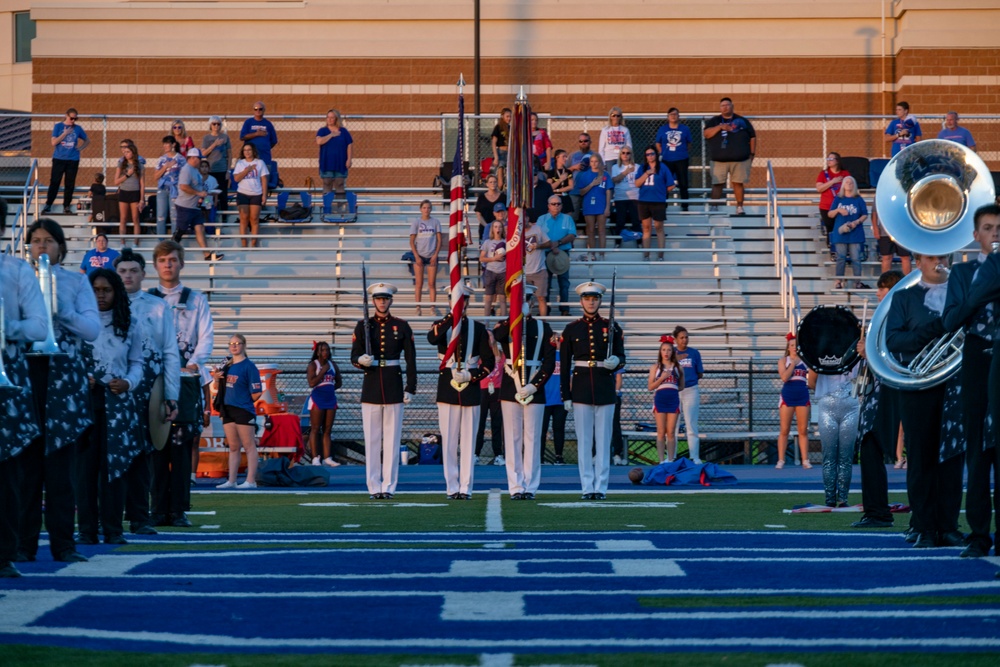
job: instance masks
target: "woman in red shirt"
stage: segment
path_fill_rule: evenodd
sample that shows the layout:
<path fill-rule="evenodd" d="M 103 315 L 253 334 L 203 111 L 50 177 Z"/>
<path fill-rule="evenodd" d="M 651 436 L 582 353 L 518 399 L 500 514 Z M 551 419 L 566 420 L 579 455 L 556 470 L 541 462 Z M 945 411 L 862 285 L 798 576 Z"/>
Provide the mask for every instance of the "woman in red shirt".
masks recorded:
<path fill-rule="evenodd" d="M 832 204 L 839 192 L 844 178 L 850 174 L 841 167 L 841 157 L 839 153 L 831 152 L 826 158 L 826 168 L 817 175 L 816 190 L 821 194 L 819 208 L 820 218 L 828 241 L 833 229 L 834 219 L 829 214 Z M 835 256 L 831 244 L 831 257 Z"/>
<path fill-rule="evenodd" d="M 546 170 L 550 167 L 553 145 L 549 136 L 546 130 L 538 127 L 538 114 L 533 111 L 530 115 L 530 124 L 532 139 L 533 155 L 539 162 L 542 170 Z"/>

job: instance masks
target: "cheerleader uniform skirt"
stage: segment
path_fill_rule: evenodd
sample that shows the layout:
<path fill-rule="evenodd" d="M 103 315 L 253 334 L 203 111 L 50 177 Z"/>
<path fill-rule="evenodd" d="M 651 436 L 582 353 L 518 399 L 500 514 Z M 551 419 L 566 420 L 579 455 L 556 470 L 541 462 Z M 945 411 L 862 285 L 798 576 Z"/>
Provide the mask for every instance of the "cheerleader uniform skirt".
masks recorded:
<path fill-rule="evenodd" d="M 660 389 L 654 395 L 654 413 L 667 414 L 680 412 L 679 390 L 674 389 Z"/>
<path fill-rule="evenodd" d="M 336 389 L 331 385 L 321 385 L 313 389 L 307 403 L 307 410 L 317 409 L 324 410 L 337 408 Z"/>
<path fill-rule="evenodd" d="M 801 407 L 810 406 L 810 401 L 809 388 L 805 382 L 795 381 L 793 382 L 786 382 L 783 386 L 781 392 L 780 406 L 795 407 Z"/>

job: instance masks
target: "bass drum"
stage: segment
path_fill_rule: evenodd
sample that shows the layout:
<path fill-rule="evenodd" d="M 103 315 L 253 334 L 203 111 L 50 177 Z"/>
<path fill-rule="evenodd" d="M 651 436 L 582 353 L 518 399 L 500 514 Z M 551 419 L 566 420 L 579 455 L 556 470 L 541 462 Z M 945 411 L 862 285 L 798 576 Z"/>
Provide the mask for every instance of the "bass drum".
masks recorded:
<path fill-rule="evenodd" d="M 861 359 L 856 348 L 861 336 L 861 323 L 851 310 L 841 305 L 819 305 L 812 309 L 800 322 L 797 329 L 798 353 L 803 362 L 812 370 L 819 374 L 832 375 L 842 374 L 852 369 Z"/>

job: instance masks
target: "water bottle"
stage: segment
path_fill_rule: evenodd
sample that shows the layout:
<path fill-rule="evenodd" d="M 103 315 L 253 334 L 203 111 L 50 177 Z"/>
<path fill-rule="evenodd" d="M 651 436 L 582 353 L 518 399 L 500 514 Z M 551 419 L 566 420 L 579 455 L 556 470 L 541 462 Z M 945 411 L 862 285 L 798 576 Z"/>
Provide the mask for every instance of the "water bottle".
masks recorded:
<path fill-rule="evenodd" d="M 408 465 L 410 452 L 406 445 L 400 444 L 400 465 Z"/>

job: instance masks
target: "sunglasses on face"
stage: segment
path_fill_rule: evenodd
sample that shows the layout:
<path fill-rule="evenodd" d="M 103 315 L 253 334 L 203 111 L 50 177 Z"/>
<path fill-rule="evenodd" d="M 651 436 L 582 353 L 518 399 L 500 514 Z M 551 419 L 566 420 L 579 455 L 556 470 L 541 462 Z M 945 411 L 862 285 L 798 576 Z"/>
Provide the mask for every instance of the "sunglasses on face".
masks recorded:
<path fill-rule="evenodd" d="M 183 129 L 183 126 L 178 125 L 174 125 L 172 129 Z"/>
<path fill-rule="evenodd" d="M 254 107 L 253 111 L 263 111 L 264 109 L 265 108 L 259 107 Z"/>
<path fill-rule="evenodd" d="M 615 117 L 620 118 L 622 117 L 622 114 L 611 114 L 611 117 Z"/>
<path fill-rule="evenodd" d="M 221 126 L 221 123 L 218 123 L 215 122 L 211 123 L 211 126 Z"/>
<path fill-rule="evenodd" d="M 69 116 L 68 119 L 73 121 L 77 120 L 77 116 Z"/>

